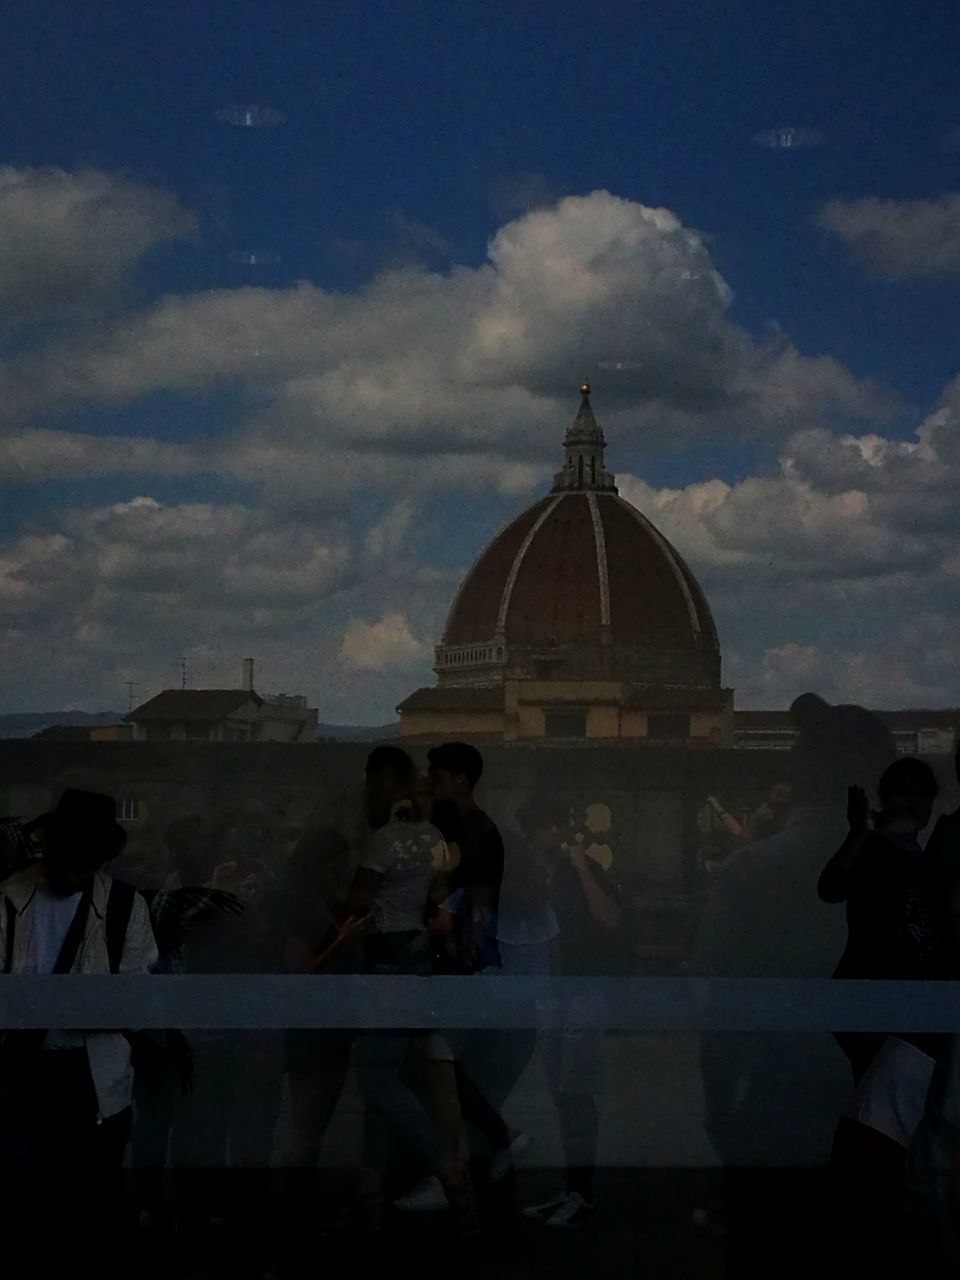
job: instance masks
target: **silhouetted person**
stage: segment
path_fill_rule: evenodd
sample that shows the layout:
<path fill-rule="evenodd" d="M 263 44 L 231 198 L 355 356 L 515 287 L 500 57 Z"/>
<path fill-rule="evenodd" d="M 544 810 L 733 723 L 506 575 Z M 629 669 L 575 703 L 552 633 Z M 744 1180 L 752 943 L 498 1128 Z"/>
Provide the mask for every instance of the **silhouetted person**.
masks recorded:
<path fill-rule="evenodd" d="M 928 900 L 923 875 L 923 855 L 918 837 L 929 822 L 939 786 L 929 765 L 908 756 L 894 761 L 884 772 L 877 787 L 880 807 L 871 824 L 868 799 L 861 787 L 851 787 L 848 802 L 849 835 L 819 875 L 818 891 L 824 903 L 846 903 L 847 942 L 833 975 L 839 979 L 915 980 L 943 976 L 944 950 Z M 837 1037 L 850 1062 L 855 1084 L 859 1083 L 885 1038 L 883 1033 L 841 1033 Z"/>
<path fill-rule="evenodd" d="M 745 824 L 744 840 L 748 842 L 769 838 L 782 830 L 788 821 L 793 799 L 793 789 L 789 783 L 780 782 L 773 786 L 766 801 L 757 809 L 750 813 Z"/>
<path fill-rule="evenodd" d="M 123 1222 L 122 1164 L 130 1132 L 133 1073 L 129 1040 L 120 1032 L 53 1031 L 4 1032 L 0 1057 L 0 1126 L 3 1136 L 3 1201 L 6 1218 L 29 1243 L 36 1264 L 52 1275 L 78 1267 L 78 1241 L 96 1240 L 104 1275 L 128 1274 L 130 1263 L 117 1257 Z M 54 810 L 37 821 L 44 833 L 42 860 L 0 885 L 0 951 L 5 973 L 16 975 L 70 973 L 105 975 L 116 972 L 147 974 L 158 958 L 144 899 L 116 883 L 101 868 L 122 850 L 126 837 L 116 820 L 116 803 L 107 795 L 70 789 L 63 793 Z"/>
<path fill-rule="evenodd" d="M 805 694 L 795 701 L 790 711 L 799 732 L 788 763 L 795 801 L 784 829 L 772 837 L 742 847 L 727 860 L 713 879 L 691 959 L 691 970 L 705 977 L 776 978 L 829 978 L 844 946 L 843 912 L 820 902 L 816 882 L 825 862 L 843 841 L 845 793 L 850 780 L 877 777 L 897 755 L 892 736 L 879 717 L 857 706 L 831 706 L 814 694 Z M 707 1133 L 726 1169 L 823 1167 L 828 1163 L 835 1120 L 847 1101 L 850 1083 L 830 1034 L 710 1032 L 700 1038 Z M 734 1214 L 731 1263 L 744 1268 L 771 1266 L 770 1250 L 797 1231 L 793 1189 L 777 1195 L 769 1179 L 736 1176 L 728 1182 Z M 724 1225 L 721 1215 L 712 1214 L 706 1224 L 717 1231 Z"/>
<path fill-rule="evenodd" d="M 469 743 L 449 742 L 428 751 L 428 780 L 433 803 L 443 805 L 452 822 L 451 838 L 459 851 L 459 857 L 447 880 L 454 923 L 455 949 L 450 959 L 450 971 L 468 974 L 499 966 L 500 958 L 496 938 L 499 901 L 504 871 L 504 852 L 502 839 L 496 825 L 477 803 L 475 791 L 483 772 L 483 760 L 480 752 Z"/>
<path fill-rule="evenodd" d="M 153 1033 L 148 1041 L 140 1045 L 141 1060 L 149 1050 L 149 1059 L 137 1070 L 131 1157 L 137 1178 L 141 1227 L 152 1229 L 167 1225 L 165 1175 L 168 1154 L 180 1098 L 192 1091 L 195 1075 L 194 1055 L 189 1038 L 180 1030 Z M 163 836 L 173 865 L 164 888 L 142 891 L 149 908 L 159 956 L 154 972 L 175 975 L 185 972 L 185 948 L 193 931 L 228 915 L 241 915 L 245 907 L 238 897 L 208 886 L 213 872 L 210 850 L 203 854 L 204 825 L 199 817 L 185 819 L 168 827 Z"/>
<path fill-rule="evenodd" d="M 281 1038 L 272 1030 L 220 1030 L 191 1033 L 196 1053 L 195 1088 L 177 1109 L 173 1141 L 180 1231 L 192 1249 L 203 1251 L 212 1219 L 223 1218 L 228 1226 L 230 1244 L 236 1256 L 251 1260 L 263 1245 L 271 1208 L 271 1167 L 276 1124 L 282 1095 L 283 1064 Z M 216 861 L 205 888 L 228 895 L 243 904 L 242 914 L 222 914 L 206 928 L 188 934 L 183 948 L 185 972 L 209 974 L 266 974 L 280 972 L 285 938 L 279 924 L 275 880 L 267 866 L 262 831 L 256 826 L 234 822 L 223 825 L 218 843 L 211 851 Z"/>
<path fill-rule="evenodd" d="M 283 1034 L 288 1090 L 288 1111 L 281 1143 L 280 1166 L 287 1171 L 286 1209 L 297 1237 L 310 1230 L 317 1210 L 317 1172 L 323 1141 L 337 1106 L 349 1070 L 355 1033 L 352 1029 L 291 1029 Z M 285 868 L 283 890 L 283 920 L 287 934 L 284 961 L 286 972 L 304 974 L 363 972 L 359 932 L 337 931 L 331 939 L 331 928 L 342 909 L 343 882 L 350 853 L 349 841 L 335 828 L 313 824 L 301 836 Z"/>
<path fill-rule="evenodd" d="M 335 925 L 340 932 L 358 920 L 363 923 L 366 970 L 373 975 L 430 976 L 433 965 L 432 943 L 426 925 L 447 893 L 450 854 L 441 833 L 425 818 L 418 795 L 419 779 L 412 759 L 400 748 L 382 745 L 370 753 L 366 766 L 365 806 L 370 835 Z M 370 1030 L 358 1040 L 355 1057 L 364 1104 L 364 1166 L 359 1189 L 364 1224 L 374 1232 L 382 1229 L 385 1207 L 383 1181 L 395 1141 L 400 1140 L 439 1176 L 456 1223 L 463 1223 L 474 1209 L 467 1170 L 457 1155 L 442 1150 L 437 1130 L 407 1084 L 406 1071 L 412 1040 L 423 1039 L 423 1033 Z"/>
<path fill-rule="evenodd" d="M 913 758 L 900 758 L 886 769 L 878 785 L 880 808 L 870 824 L 868 797 L 860 787 L 851 787 L 848 802 L 850 833 L 822 872 L 817 889 L 826 903 L 845 902 L 849 937 L 834 976 L 847 979 L 921 980 L 944 975 L 944 950 L 927 897 L 919 835 L 929 822 L 938 785 L 930 766 Z M 832 1159 L 838 1208 L 838 1233 L 853 1259 L 879 1264 L 894 1244 L 908 1149 L 920 1124 L 936 1057 L 944 1047 L 944 1036 L 924 1034 L 840 1033 L 836 1038 L 851 1064 L 856 1090 L 852 1104 L 837 1124 Z"/>
<path fill-rule="evenodd" d="M 925 847 L 924 854 L 924 877 L 927 897 L 935 916 L 937 930 L 947 949 L 947 960 L 950 978 L 960 978 L 960 807 L 951 813 L 939 816 Z M 960 782 L 960 741 L 954 751 L 954 767 L 958 782 Z"/>
<path fill-rule="evenodd" d="M 516 997 L 512 984 L 505 984 L 501 1001 L 528 1001 L 528 1026 L 485 1033 L 492 1050 L 488 1058 L 487 1077 L 491 1103 L 501 1110 L 532 1059 L 537 1043 L 537 1001 L 549 998 L 553 965 L 553 945 L 560 928 L 550 900 L 550 850 L 544 850 L 530 831 L 526 805 L 517 814 L 517 830 L 502 830 L 507 857 L 498 918 L 498 943 L 503 977 L 537 980 L 533 996 Z M 490 1165 L 490 1178 L 495 1181 L 503 1177 L 530 1146 L 530 1136 L 514 1128 L 501 1113 L 486 1135 L 493 1153 Z"/>
<path fill-rule="evenodd" d="M 546 861 L 549 901 L 559 927 L 552 941 L 552 968 L 561 977 L 605 976 L 617 972 L 623 914 L 621 892 L 613 874 L 614 854 L 605 837 L 609 829 L 609 810 L 604 821 L 596 814 L 592 832 L 588 823 L 565 829 L 556 822 L 554 805 L 543 794 L 522 808 L 517 817 L 537 855 Z M 605 1038 L 602 1022 L 604 1002 L 600 985 L 563 1005 L 563 1030 L 545 1032 L 541 1044 L 551 1093 L 557 1115 L 565 1163 L 565 1188 L 559 1195 L 525 1210 L 526 1215 L 550 1228 L 564 1230 L 586 1225 L 595 1218 L 597 1210 L 594 1183 L 600 1128 L 599 1102 L 605 1082 Z"/>
<path fill-rule="evenodd" d="M 428 785 L 434 821 L 443 828 L 451 854 L 448 895 L 433 923 L 441 944 L 435 960 L 438 972 L 464 976 L 499 972 L 501 959 L 497 939 L 499 905 L 505 858 L 502 838 L 496 825 L 477 802 L 475 792 L 483 773 L 483 756 L 472 744 L 453 741 L 428 751 Z M 463 1121 L 471 1123 L 496 1154 L 510 1150 L 510 1136 L 500 1111 L 503 1077 L 497 1069 L 498 1042 L 489 1032 L 462 1029 L 435 1033 L 418 1044 L 425 1054 L 412 1068 L 424 1082 L 443 1145 L 449 1156 L 461 1146 Z M 498 1231 L 508 1228 L 513 1214 L 509 1184 L 481 1203 L 486 1225 Z M 396 1204 L 406 1211 L 436 1206 L 440 1190 L 435 1177 L 429 1175 Z M 509 1160 L 503 1170 L 495 1166 L 499 1183 L 509 1174 Z"/>

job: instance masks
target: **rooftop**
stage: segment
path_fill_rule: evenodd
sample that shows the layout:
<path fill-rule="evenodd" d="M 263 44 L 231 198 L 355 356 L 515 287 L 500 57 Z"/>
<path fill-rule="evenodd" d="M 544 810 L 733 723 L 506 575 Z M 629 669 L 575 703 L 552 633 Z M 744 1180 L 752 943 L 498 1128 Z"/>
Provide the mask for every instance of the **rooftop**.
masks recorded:
<path fill-rule="evenodd" d="M 161 721 L 174 722 L 188 720 L 217 721 L 225 718 L 250 701 L 261 707 L 263 700 L 254 692 L 242 689 L 226 690 L 165 690 L 133 710 L 127 717 L 130 722 Z"/>

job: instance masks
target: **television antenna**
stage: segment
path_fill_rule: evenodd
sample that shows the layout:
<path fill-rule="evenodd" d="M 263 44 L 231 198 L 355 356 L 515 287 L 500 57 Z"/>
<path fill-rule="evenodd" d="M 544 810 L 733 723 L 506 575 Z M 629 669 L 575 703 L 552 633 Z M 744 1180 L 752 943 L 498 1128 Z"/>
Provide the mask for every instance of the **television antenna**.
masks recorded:
<path fill-rule="evenodd" d="M 133 707 L 133 690 L 138 687 L 138 683 L 131 680 L 122 682 L 127 689 L 128 693 L 128 713 L 132 711 Z"/>
<path fill-rule="evenodd" d="M 187 658 L 183 656 L 180 660 L 181 682 L 181 689 L 187 689 Z"/>

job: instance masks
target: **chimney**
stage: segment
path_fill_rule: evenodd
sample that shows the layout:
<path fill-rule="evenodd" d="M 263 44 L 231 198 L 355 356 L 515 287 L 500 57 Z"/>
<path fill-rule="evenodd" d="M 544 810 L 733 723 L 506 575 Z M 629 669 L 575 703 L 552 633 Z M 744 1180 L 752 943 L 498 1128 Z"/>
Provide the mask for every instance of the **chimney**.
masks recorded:
<path fill-rule="evenodd" d="M 244 658 L 242 666 L 243 675 L 242 678 L 242 688 L 246 691 L 253 692 L 254 688 L 254 658 Z"/>

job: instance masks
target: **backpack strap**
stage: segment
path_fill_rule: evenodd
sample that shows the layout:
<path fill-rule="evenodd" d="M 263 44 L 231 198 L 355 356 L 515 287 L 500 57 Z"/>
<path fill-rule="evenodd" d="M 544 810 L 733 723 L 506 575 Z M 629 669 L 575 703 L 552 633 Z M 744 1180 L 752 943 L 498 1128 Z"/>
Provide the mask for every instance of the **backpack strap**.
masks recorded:
<path fill-rule="evenodd" d="M 136 896 L 136 888 L 120 881 L 112 880 L 106 909 L 105 926 L 106 946 L 109 960 L 110 972 L 116 975 L 120 970 L 126 937 Z"/>
<path fill-rule="evenodd" d="M 92 902 L 92 882 L 82 893 L 81 898 L 62 944 L 61 949 L 52 972 L 63 975 L 71 972 L 85 937 L 87 921 Z"/>

